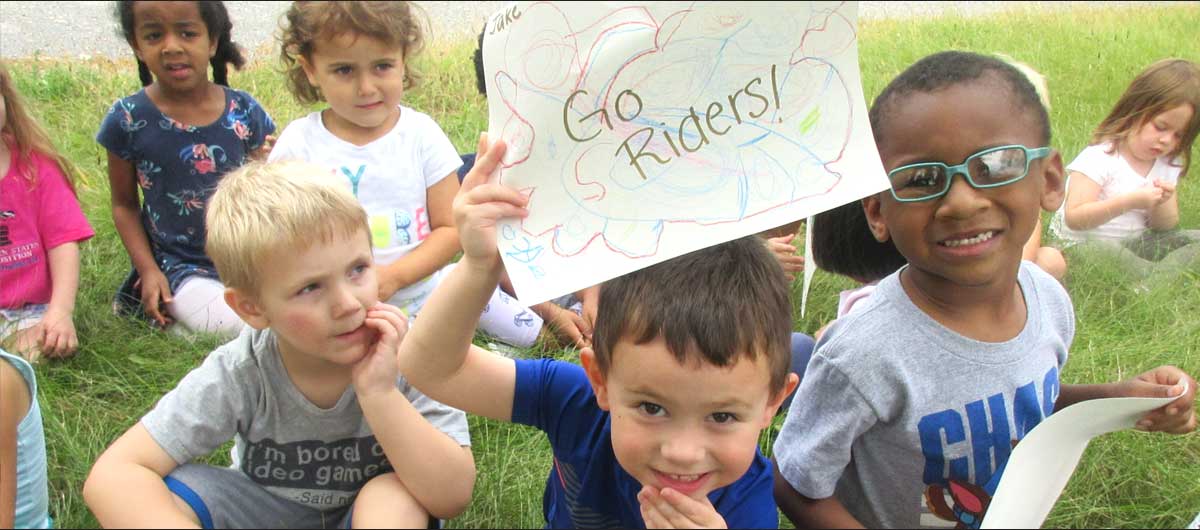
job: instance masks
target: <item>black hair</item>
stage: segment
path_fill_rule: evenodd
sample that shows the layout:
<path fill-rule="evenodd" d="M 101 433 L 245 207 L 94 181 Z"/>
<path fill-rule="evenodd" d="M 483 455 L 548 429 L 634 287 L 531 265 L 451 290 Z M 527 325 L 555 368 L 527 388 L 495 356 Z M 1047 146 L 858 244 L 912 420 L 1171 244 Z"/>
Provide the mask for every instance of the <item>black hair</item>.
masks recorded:
<path fill-rule="evenodd" d="M 891 240 L 883 242 L 877 241 L 870 230 L 861 201 L 854 201 L 814 216 L 813 225 L 807 228 L 812 231 L 813 243 L 812 257 L 817 267 L 833 273 L 849 277 L 862 283 L 868 283 L 880 280 L 903 266 L 908 261 L 898 251 Z"/>
<path fill-rule="evenodd" d="M 483 61 L 483 43 L 485 32 L 487 27 L 486 22 L 478 36 L 478 47 L 474 52 L 472 58 L 474 64 L 477 90 L 486 98 L 487 92 L 484 66 Z"/>
<path fill-rule="evenodd" d="M 1037 121 L 1042 146 L 1049 145 L 1051 132 L 1048 113 L 1042 103 L 1036 89 L 1020 71 L 1011 65 L 995 57 L 960 51 L 945 51 L 928 56 L 916 62 L 889 83 L 874 101 L 869 112 L 870 125 L 877 145 L 883 144 L 882 132 L 884 119 L 888 117 L 894 106 L 911 93 L 930 93 L 955 85 L 987 78 L 988 74 L 992 75 L 991 79 L 1005 85 L 1021 108 L 1033 114 Z"/>
<path fill-rule="evenodd" d="M 232 64 L 238 71 L 245 65 L 246 61 L 239 46 L 231 40 L 232 23 L 224 3 L 219 0 L 213 1 L 196 1 L 197 7 L 210 38 L 217 41 L 216 51 L 210 62 L 213 72 L 213 82 L 227 87 L 228 64 Z M 115 15 L 119 22 L 122 35 L 132 47 L 136 43 L 133 0 L 121 0 L 116 3 Z M 153 83 L 153 76 L 144 62 L 138 59 L 139 78 L 144 87 Z"/>
<path fill-rule="evenodd" d="M 693 358 L 718 367 L 731 366 L 739 360 L 764 357 L 770 369 L 770 390 L 773 395 L 783 388 L 790 367 L 791 315 L 790 289 L 780 265 L 759 237 L 750 236 L 692 252 L 605 282 L 601 291 L 593 343 L 598 367 L 605 374 L 613 361 L 613 349 L 622 338 L 641 345 L 661 337 L 668 349 L 681 364 Z"/>

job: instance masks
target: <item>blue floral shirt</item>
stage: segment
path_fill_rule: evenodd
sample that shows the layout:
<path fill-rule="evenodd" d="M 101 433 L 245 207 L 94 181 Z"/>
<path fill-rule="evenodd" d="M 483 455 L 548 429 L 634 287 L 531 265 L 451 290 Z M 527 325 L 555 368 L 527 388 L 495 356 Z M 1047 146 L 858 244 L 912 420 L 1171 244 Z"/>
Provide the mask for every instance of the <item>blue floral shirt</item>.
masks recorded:
<path fill-rule="evenodd" d="M 276 125 L 254 98 L 245 92 L 223 87 L 225 94 L 225 112 L 214 122 L 204 126 L 187 126 L 163 114 L 143 90 L 115 102 L 103 120 L 95 140 L 102 146 L 134 166 L 142 198 L 141 218 L 158 265 L 168 280 L 171 290 L 176 290 L 185 278 L 196 274 L 217 279 L 215 268 L 205 253 L 204 209 L 222 175 L 244 164 L 250 153 L 262 146 L 266 135 L 275 132 Z"/>

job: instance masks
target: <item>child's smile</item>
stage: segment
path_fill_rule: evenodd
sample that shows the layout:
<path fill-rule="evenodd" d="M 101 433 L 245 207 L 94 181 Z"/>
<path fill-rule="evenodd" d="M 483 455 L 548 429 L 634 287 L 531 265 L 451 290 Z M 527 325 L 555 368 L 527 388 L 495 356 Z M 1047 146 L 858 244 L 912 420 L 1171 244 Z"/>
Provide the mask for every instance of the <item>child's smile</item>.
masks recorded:
<path fill-rule="evenodd" d="M 1044 201 L 1045 193 L 1061 187 L 1046 185 L 1045 169 L 1058 160 L 1056 154 L 1050 159 L 1031 160 L 1026 177 L 1002 186 L 980 189 L 970 185 L 963 174 L 951 175 L 950 188 L 942 197 L 916 202 L 899 202 L 886 192 L 865 201 L 876 237 L 891 238 L 911 264 L 906 274 L 914 282 L 933 292 L 946 293 L 949 287 L 1011 286 L 1016 276 L 1022 248 L 1033 231 L 1042 208 L 1055 209 L 1054 200 Z M 888 171 L 910 164 L 935 161 L 953 166 L 986 149 L 1008 145 L 1022 145 L 1031 149 L 1042 147 L 1033 114 L 1019 105 L 1001 83 L 987 77 L 964 84 L 954 85 L 933 93 L 913 93 L 904 96 L 895 104 L 881 136 L 889 140 L 880 145 L 881 157 Z"/>

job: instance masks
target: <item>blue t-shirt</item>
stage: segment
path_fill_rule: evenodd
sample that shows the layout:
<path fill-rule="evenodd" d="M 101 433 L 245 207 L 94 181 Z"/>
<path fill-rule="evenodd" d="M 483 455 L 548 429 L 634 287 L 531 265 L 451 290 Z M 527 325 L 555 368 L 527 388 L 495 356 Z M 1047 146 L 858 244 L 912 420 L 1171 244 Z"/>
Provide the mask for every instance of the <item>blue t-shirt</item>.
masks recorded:
<path fill-rule="evenodd" d="M 618 464 L 611 443 L 610 414 L 598 407 L 592 389 L 582 368 L 571 362 L 544 360 L 517 360 L 512 421 L 536 427 L 547 433 L 555 460 L 545 488 L 543 512 L 549 528 L 645 528 L 636 497 L 642 486 Z M 730 528 L 778 528 L 778 516 L 773 494 L 773 477 L 771 463 L 758 451 L 747 472 L 734 483 L 711 492 L 707 497 Z"/>
<path fill-rule="evenodd" d="M 215 122 L 202 126 L 183 125 L 162 113 L 143 90 L 115 102 L 103 120 L 95 140 L 102 146 L 134 166 L 142 196 L 141 218 L 157 263 L 174 291 L 192 274 L 217 279 L 215 268 L 205 253 L 205 207 L 222 175 L 243 165 L 249 154 L 263 145 L 265 136 L 275 131 L 275 124 L 254 98 L 243 91 L 222 87 L 225 93 L 225 111 Z"/>

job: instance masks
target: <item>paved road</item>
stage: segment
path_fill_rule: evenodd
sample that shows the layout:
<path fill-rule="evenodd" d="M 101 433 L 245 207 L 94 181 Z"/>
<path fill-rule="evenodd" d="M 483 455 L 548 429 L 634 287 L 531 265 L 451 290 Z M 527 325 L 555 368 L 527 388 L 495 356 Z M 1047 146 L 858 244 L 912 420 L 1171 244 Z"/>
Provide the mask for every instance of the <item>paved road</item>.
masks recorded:
<path fill-rule="evenodd" d="M 130 55 L 129 48 L 120 36 L 112 11 L 113 2 L 27 1 L 0 1 L 0 58 L 16 58 L 37 55 L 56 57 L 88 57 L 92 56 L 123 57 Z M 1059 10 L 1099 5 L 1136 4 L 1168 4 L 1172 2 L 920 2 L 906 1 L 888 2 L 860 1 L 860 15 L 862 19 L 925 17 L 953 14 L 977 16 L 1013 9 Z M 234 24 L 234 40 L 251 52 L 251 58 L 264 52 L 273 55 L 272 35 L 277 29 L 280 16 L 288 7 L 288 2 L 252 1 L 226 1 Z M 430 40 L 470 37 L 476 34 L 488 15 L 508 3 L 496 1 L 471 2 L 435 1 L 418 1 L 430 20 L 431 31 Z"/>

